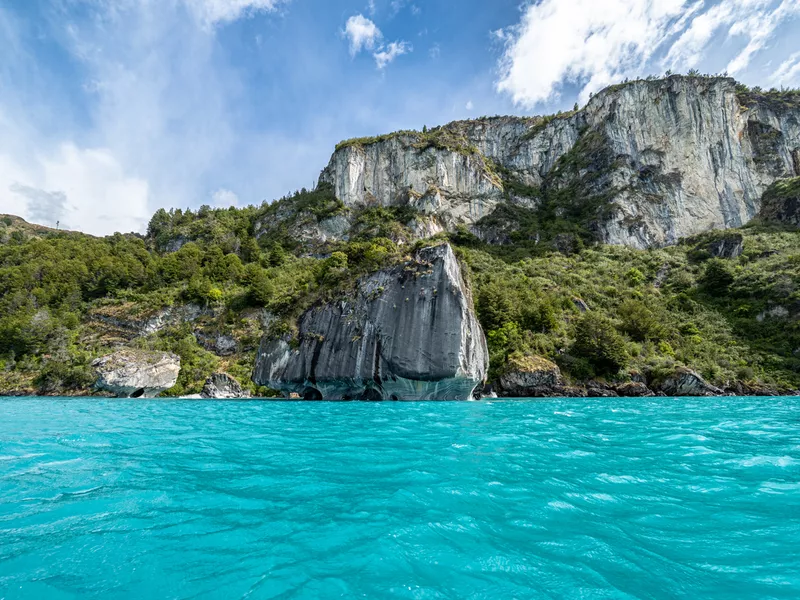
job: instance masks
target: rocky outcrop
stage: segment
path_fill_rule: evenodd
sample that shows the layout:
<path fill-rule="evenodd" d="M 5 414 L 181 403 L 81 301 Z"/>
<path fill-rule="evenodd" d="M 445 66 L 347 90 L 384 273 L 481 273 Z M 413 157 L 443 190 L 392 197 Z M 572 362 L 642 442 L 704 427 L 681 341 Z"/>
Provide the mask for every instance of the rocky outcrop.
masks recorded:
<path fill-rule="evenodd" d="M 645 397 L 654 396 L 653 391 L 648 388 L 646 384 L 638 381 L 632 381 L 616 386 L 616 393 L 622 397 Z"/>
<path fill-rule="evenodd" d="M 669 396 L 710 396 L 723 395 L 724 391 L 709 384 L 697 373 L 687 368 L 681 368 L 676 369 L 675 373 L 666 378 L 660 386 L 660 390 Z"/>
<path fill-rule="evenodd" d="M 796 101 L 772 102 L 770 97 L 740 90 L 733 79 L 673 76 L 661 80 L 632 82 L 610 87 L 594 96 L 583 110 L 549 119 L 504 117 L 453 123 L 426 133 L 408 132 L 341 143 L 320 178 L 347 207 L 410 205 L 425 214 L 435 215 L 443 227 L 472 226 L 498 209 L 520 200 L 533 210 L 546 205 L 558 216 L 577 207 L 599 241 L 642 248 L 673 243 L 680 238 L 710 230 L 742 226 L 758 213 L 763 192 L 777 179 L 800 175 L 800 108 Z M 478 227 L 475 232 L 503 244 L 504 238 L 501 232 Z M 573 207 L 557 205 L 564 193 L 572 199 Z M 544 192 L 545 202 L 540 202 L 539 191 Z"/>
<path fill-rule="evenodd" d="M 769 188 L 764 194 L 759 217 L 762 221 L 779 223 L 795 227 L 800 227 L 800 176 L 791 179 L 778 181 Z"/>
<path fill-rule="evenodd" d="M 176 354 L 128 349 L 124 349 L 92 361 L 92 367 L 96 369 L 98 377 L 95 387 L 108 391 L 118 397 L 145 398 L 155 397 L 175 385 L 180 371 L 180 359 Z"/>
<path fill-rule="evenodd" d="M 211 335 L 207 335 L 199 331 L 194 331 L 195 338 L 201 346 L 221 357 L 234 355 L 238 350 L 239 346 L 238 340 L 229 335 L 219 333 Z"/>
<path fill-rule="evenodd" d="M 195 304 L 190 304 L 170 306 L 144 315 L 131 315 L 126 312 L 137 307 L 129 303 L 128 305 L 111 305 L 98 307 L 91 314 L 91 319 L 106 325 L 118 328 L 127 334 L 126 337 L 130 338 L 150 335 L 159 332 L 168 327 L 196 321 L 204 316 L 213 314 L 213 311 Z"/>
<path fill-rule="evenodd" d="M 488 354 L 484 335 L 474 313 L 470 292 L 463 279 L 458 262 L 449 244 L 420 249 L 409 263 L 380 271 L 361 280 L 354 299 L 317 306 L 301 316 L 298 339 L 265 338 L 258 353 L 254 377 L 256 383 L 309 399 L 388 399 L 415 400 L 470 399 L 476 387 L 484 381 L 488 365 Z"/>
<path fill-rule="evenodd" d="M 237 399 L 250 398 L 250 394 L 244 390 L 238 381 L 226 373 L 214 373 L 205 382 L 201 395 L 202 398 L 211 399 Z"/>
<path fill-rule="evenodd" d="M 554 391 L 561 383 L 561 373 L 557 365 L 539 356 L 524 356 L 522 357 L 511 357 L 508 362 L 507 369 L 500 378 L 500 385 L 505 395 L 512 397 L 532 397 L 552 395 Z"/>
<path fill-rule="evenodd" d="M 707 245 L 707 250 L 711 256 L 719 258 L 730 259 L 739 257 L 742 253 L 744 248 L 743 237 L 740 233 L 730 233 L 719 237 Z"/>

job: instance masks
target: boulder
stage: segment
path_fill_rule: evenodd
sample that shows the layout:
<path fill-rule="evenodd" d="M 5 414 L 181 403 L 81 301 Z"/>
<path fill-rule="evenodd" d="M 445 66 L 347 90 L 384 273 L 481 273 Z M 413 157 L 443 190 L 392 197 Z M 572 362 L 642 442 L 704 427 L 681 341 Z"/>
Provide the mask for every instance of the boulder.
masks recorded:
<path fill-rule="evenodd" d="M 550 395 L 555 387 L 561 384 L 561 373 L 557 365 L 539 356 L 529 355 L 520 357 L 512 357 L 509 361 L 507 369 L 500 379 L 500 385 L 505 395 L 513 397 L 532 397 Z"/>
<path fill-rule="evenodd" d="M 96 387 L 112 393 L 117 397 L 148 398 L 155 397 L 175 385 L 180 371 L 180 359 L 176 354 L 161 352 L 152 352 L 127 348 L 92 361 L 92 366 L 96 369 L 98 377 Z"/>
<path fill-rule="evenodd" d="M 647 397 L 654 396 L 654 393 L 644 383 L 637 381 L 632 381 L 630 382 L 624 383 L 616 387 L 616 391 L 619 396 L 626 397 Z"/>
<path fill-rule="evenodd" d="M 244 390 L 238 381 L 226 373 L 214 373 L 205 382 L 201 395 L 202 398 L 211 399 L 234 399 L 249 398 L 250 394 Z"/>
<path fill-rule="evenodd" d="M 722 390 L 707 383 L 698 373 L 687 368 L 680 367 L 660 385 L 660 390 L 669 396 L 712 396 L 725 394 Z"/>
<path fill-rule="evenodd" d="M 488 352 L 484 335 L 475 315 L 470 291 L 463 279 L 458 262 L 448 243 L 419 250 L 407 264 L 381 270 L 360 280 L 357 292 L 351 300 L 331 302 L 312 308 L 300 317 L 298 339 L 265 337 L 258 352 L 254 375 L 255 383 L 310 399 L 385 399 L 418 400 L 471 399 L 474 389 L 484 381 L 488 367 Z"/>
<path fill-rule="evenodd" d="M 592 381 L 587 384 L 586 388 L 588 397 L 616 397 L 620 395 L 610 386 L 606 384 Z"/>

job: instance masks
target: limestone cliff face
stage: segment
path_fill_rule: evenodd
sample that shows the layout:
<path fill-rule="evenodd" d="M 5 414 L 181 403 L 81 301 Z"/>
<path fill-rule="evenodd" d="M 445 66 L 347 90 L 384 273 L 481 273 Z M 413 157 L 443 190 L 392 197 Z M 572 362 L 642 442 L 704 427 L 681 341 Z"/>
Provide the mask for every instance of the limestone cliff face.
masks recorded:
<path fill-rule="evenodd" d="M 800 106 L 738 89 L 733 79 L 672 76 L 662 80 L 633 82 L 609 88 L 595 96 L 583 110 L 551 119 L 502 117 L 454 123 L 424 134 L 405 133 L 341 144 L 319 180 L 332 185 L 336 195 L 347 207 L 409 205 L 437 218 L 444 228 L 475 224 L 505 202 L 536 208 L 537 200 L 518 196 L 519 183 L 529 189 L 528 195 L 561 193 L 575 204 L 589 204 L 592 229 L 599 241 L 643 248 L 673 243 L 682 237 L 709 230 L 741 226 L 758 214 L 762 192 L 778 179 L 800 175 Z"/>
<path fill-rule="evenodd" d="M 412 263 L 380 271 L 360 281 L 358 295 L 351 301 L 332 303 L 312 309 L 300 318 L 299 346 L 294 348 L 284 339 L 265 339 L 259 349 L 254 377 L 256 383 L 312 399 L 390 399 L 417 400 L 468 399 L 477 385 L 484 381 L 488 366 L 488 353 L 484 335 L 474 313 L 471 297 L 451 247 L 445 244 L 418 251 Z"/>

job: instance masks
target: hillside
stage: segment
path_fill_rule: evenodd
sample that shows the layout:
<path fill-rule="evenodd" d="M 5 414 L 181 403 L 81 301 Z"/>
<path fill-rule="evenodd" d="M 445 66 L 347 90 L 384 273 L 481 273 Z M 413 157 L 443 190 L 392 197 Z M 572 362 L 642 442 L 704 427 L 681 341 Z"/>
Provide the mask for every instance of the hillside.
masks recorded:
<path fill-rule="evenodd" d="M 677 375 L 691 369 L 710 393 L 769 393 L 800 389 L 800 198 L 800 93 L 748 90 L 727 78 L 674 77 L 616 85 L 595 96 L 584 109 L 550 117 L 497 117 L 344 142 L 337 147 L 315 190 L 303 190 L 269 204 L 244 208 L 157 211 L 145 236 L 117 234 L 104 238 L 43 228 L 9 216 L 0 222 L 0 393 L 97 394 L 94 360 L 121 348 L 174 354 L 181 359 L 179 375 L 166 395 L 198 394 L 212 373 L 228 373 L 254 395 L 335 391 L 339 397 L 398 397 L 397 389 L 416 397 L 431 397 L 438 390 L 469 390 L 484 381 L 501 394 L 635 393 L 635 385 L 668 392 Z M 356 375 L 332 374 L 324 381 L 324 366 L 352 364 Z M 410 348 L 406 340 L 428 340 Z"/>

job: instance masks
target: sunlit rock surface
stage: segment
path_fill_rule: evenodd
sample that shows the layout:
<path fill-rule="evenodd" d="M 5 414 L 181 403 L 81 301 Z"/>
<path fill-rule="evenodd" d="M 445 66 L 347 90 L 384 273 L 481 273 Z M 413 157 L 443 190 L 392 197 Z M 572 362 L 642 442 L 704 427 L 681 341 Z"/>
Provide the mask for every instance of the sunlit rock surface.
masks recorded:
<path fill-rule="evenodd" d="M 112 354 L 97 359 L 91 363 L 98 375 L 96 386 L 113 394 L 118 397 L 141 397 L 150 398 L 155 397 L 175 385 L 180 371 L 180 358 L 173 353 L 153 352 L 130 349 L 122 349 Z"/>

